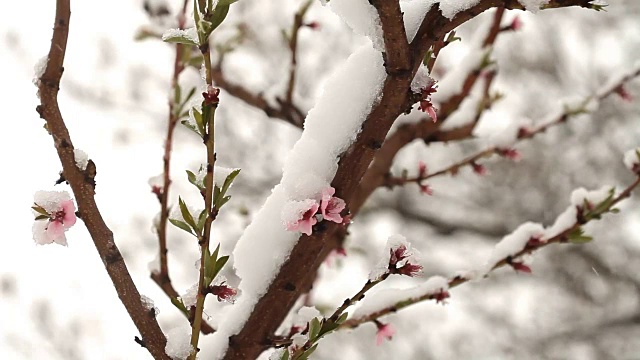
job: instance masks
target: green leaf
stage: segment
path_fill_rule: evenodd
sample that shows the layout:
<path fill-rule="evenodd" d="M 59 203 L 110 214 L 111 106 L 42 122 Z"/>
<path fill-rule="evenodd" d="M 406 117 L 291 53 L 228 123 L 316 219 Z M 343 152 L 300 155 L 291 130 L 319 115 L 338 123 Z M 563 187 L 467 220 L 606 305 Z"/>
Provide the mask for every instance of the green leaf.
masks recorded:
<path fill-rule="evenodd" d="M 285 348 L 282 355 L 281 356 L 280 360 L 289 360 L 290 355 L 288 349 Z"/>
<path fill-rule="evenodd" d="M 197 225 L 199 233 L 202 233 L 203 228 L 207 217 L 206 214 L 207 216 L 206 210 L 202 210 L 198 218 L 198 222 Z"/>
<path fill-rule="evenodd" d="M 188 317 L 189 315 L 189 311 L 181 300 L 182 299 L 176 298 L 171 298 L 171 303 L 182 312 L 184 313 L 184 315 Z"/>
<path fill-rule="evenodd" d="M 181 102 L 181 98 L 182 92 L 181 87 L 177 82 L 174 89 L 174 104 L 180 104 Z"/>
<path fill-rule="evenodd" d="M 240 173 L 241 169 L 235 169 L 227 176 L 224 182 L 222 187 L 221 192 L 224 195 L 232 184 L 235 179 L 238 175 Z"/>
<path fill-rule="evenodd" d="M 36 221 L 48 219 L 51 218 L 47 215 L 37 215 L 35 219 Z"/>
<path fill-rule="evenodd" d="M 192 172 L 190 170 L 186 170 L 187 175 L 190 183 L 197 186 L 196 179 L 196 175 Z"/>
<path fill-rule="evenodd" d="M 193 235 L 195 235 L 189 225 L 179 220 L 173 219 L 169 219 L 169 222 L 175 226 Z"/>
<path fill-rule="evenodd" d="M 181 213 L 182 216 L 186 223 L 192 227 L 194 229 L 196 229 L 196 223 L 185 202 L 179 196 L 179 205 Z"/>
<path fill-rule="evenodd" d="M 347 316 L 348 318 L 348 313 L 346 312 L 342 314 L 336 321 L 337 324 L 342 324 L 345 320 L 346 322 Z"/>
<path fill-rule="evenodd" d="M 217 261 L 214 270 L 214 279 L 226 264 L 228 262 L 229 256 L 221 256 Z"/>
<path fill-rule="evenodd" d="M 319 318 L 312 318 L 309 324 L 309 340 L 313 342 L 314 341 L 316 340 L 319 334 L 322 327 L 321 321 L 317 319 Z"/>
<path fill-rule="evenodd" d="M 42 215 L 47 215 L 45 216 L 49 217 L 49 213 L 43 208 L 40 206 L 36 204 L 34 204 L 31 208 L 38 213 Z"/>
<path fill-rule="evenodd" d="M 204 59 L 202 55 L 198 55 L 190 58 L 187 64 L 189 66 L 191 66 L 199 70 L 201 67 L 203 63 L 203 59 Z"/>
<path fill-rule="evenodd" d="M 164 42 L 173 43 L 178 43 L 188 45 L 198 46 L 198 44 L 195 40 L 190 37 L 185 33 L 176 33 L 178 34 L 174 34 L 167 36 L 163 36 L 163 38 L 162 38 Z"/>
<path fill-rule="evenodd" d="M 183 125 L 201 137 L 203 136 L 201 132 L 192 124 L 187 120 L 182 120 L 181 123 Z"/>
<path fill-rule="evenodd" d="M 584 235 L 584 232 L 582 228 L 578 228 L 569 233 L 568 235 L 569 241 L 574 244 L 582 244 L 587 243 L 593 240 L 594 239 L 590 236 Z"/>
<path fill-rule="evenodd" d="M 207 34 L 207 38 L 225 19 L 229 11 L 230 5 L 221 4 L 219 3 L 216 7 L 213 15 L 211 18 L 211 25 L 210 29 Z"/>
<path fill-rule="evenodd" d="M 315 351 L 318 345 L 319 344 L 316 344 L 314 345 L 303 353 L 298 359 L 300 360 L 304 360 L 308 359 L 311 354 Z"/>
<path fill-rule="evenodd" d="M 219 0 L 218 5 L 230 5 L 238 1 L 239 0 Z"/>
<path fill-rule="evenodd" d="M 215 261 L 215 257 L 212 257 L 210 251 L 207 246 L 204 251 L 205 251 L 204 258 L 204 286 L 205 288 L 209 286 L 213 279 L 212 272 L 212 270 L 211 270 L 214 266 Z M 217 249 L 216 247 L 216 253 L 218 250 L 219 246 L 219 244 Z"/>

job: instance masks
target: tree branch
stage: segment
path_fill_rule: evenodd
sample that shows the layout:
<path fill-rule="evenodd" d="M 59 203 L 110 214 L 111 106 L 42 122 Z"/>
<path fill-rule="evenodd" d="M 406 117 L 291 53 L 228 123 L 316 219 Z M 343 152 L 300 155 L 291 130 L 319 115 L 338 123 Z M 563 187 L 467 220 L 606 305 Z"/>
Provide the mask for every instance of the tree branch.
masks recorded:
<path fill-rule="evenodd" d="M 64 175 L 74 193 L 81 218 L 84 222 L 93 240 L 95 246 L 120 299 L 141 335 L 143 343 L 155 359 L 169 359 L 165 352 L 166 339 L 159 326 L 153 313 L 146 308 L 124 262 L 121 254 L 114 241 L 113 234 L 104 221 L 94 199 L 95 182 L 92 180 L 95 173 L 83 172 L 76 166 L 72 141 L 59 109 L 57 98 L 67 43 L 70 15 L 70 7 L 69 0 L 57 0 L 54 30 L 46 68 L 39 80 L 39 92 L 41 103 L 37 108 L 38 113 L 47 123 L 47 127 L 53 138 L 55 147 L 62 164 Z"/>
<path fill-rule="evenodd" d="M 426 51 L 449 31 L 491 7 L 500 6 L 522 8 L 517 1 L 506 1 L 484 0 L 467 10 L 459 13 L 451 20 L 444 17 L 435 6 L 426 15 L 418 32 L 409 49 L 411 70 L 405 73 L 389 73 L 384 81 L 381 98 L 368 115 L 356 140 L 342 156 L 332 185 L 336 190 L 336 195 L 351 204 L 355 190 L 394 121 L 402 113 L 410 106 L 410 85 Z M 302 291 L 309 288 L 315 276 L 317 269 L 324 259 L 320 256 L 326 253 L 326 245 L 334 234 L 342 225 L 332 223 L 310 236 L 302 236 L 291 252 L 288 259 L 282 266 L 267 291 L 258 302 L 240 332 L 230 337 L 229 344 L 225 359 L 254 359 L 272 343 L 268 340 L 284 319 L 291 307 Z M 384 31 L 404 32 L 404 24 L 390 21 L 382 24 Z M 386 51 L 386 64 L 400 63 L 408 60 L 392 59 L 399 54 Z M 570 5 L 589 4 L 586 0 L 558 1 L 551 2 L 551 5 L 563 4 Z M 396 33 L 395 38 L 401 37 Z"/>

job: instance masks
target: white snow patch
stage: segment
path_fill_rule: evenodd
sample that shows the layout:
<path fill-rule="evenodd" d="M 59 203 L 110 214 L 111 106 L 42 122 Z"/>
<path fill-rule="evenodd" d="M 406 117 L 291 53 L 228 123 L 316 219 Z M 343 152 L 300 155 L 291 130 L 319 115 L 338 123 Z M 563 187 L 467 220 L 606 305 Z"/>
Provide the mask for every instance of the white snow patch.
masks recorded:
<path fill-rule="evenodd" d="M 383 34 L 381 25 L 377 10 L 366 0 L 332 0 L 329 5 L 335 13 L 340 16 L 355 33 L 368 37 L 372 42 L 375 49 L 383 51 L 384 47 Z"/>
<path fill-rule="evenodd" d="M 41 207 L 50 214 L 54 213 L 60 210 L 60 204 L 63 202 L 71 199 L 70 194 L 66 191 L 44 191 L 40 190 L 42 191 L 37 191 L 34 195 L 34 203 Z"/>
<path fill-rule="evenodd" d="M 443 15 L 450 20 L 451 20 L 455 17 L 457 13 L 468 9 L 478 4 L 480 0 L 440 0 L 440 9 Z"/>
<path fill-rule="evenodd" d="M 162 36 L 162 40 L 165 41 L 168 39 L 178 37 L 183 37 L 190 40 L 197 44 L 199 42 L 196 28 L 194 27 L 183 29 L 169 29 L 164 32 Z"/>
<path fill-rule="evenodd" d="M 187 323 L 178 327 L 172 329 L 167 332 L 167 343 L 165 349 L 165 351 L 169 357 L 170 357 L 174 360 L 184 360 L 190 355 L 194 348 L 190 345 L 191 329 Z"/>
<path fill-rule="evenodd" d="M 211 339 L 218 354 L 212 357 L 221 356 L 228 346 L 228 338 L 241 329 L 258 300 L 265 292 L 299 238 L 299 233 L 287 231 L 282 224 L 281 214 L 285 204 L 301 194 L 311 198 L 310 194 L 319 195 L 324 188 L 328 187 L 337 169 L 338 157 L 354 141 L 373 105 L 379 98 L 385 76 L 381 53 L 366 44 L 349 57 L 344 64 L 325 83 L 324 89 L 315 106 L 308 114 L 302 136 L 292 150 L 284 166 L 281 184 L 277 185 L 238 241 L 233 253 L 235 271 L 241 280 L 239 287 L 241 294 L 220 322 L 221 326 Z M 304 182 L 306 188 L 302 189 L 291 184 L 301 184 L 299 180 L 314 175 L 316 180 Z"/>
<path fill-rule="evenodd" d="M 522 224 L 513 232 L 505 236 L 494 248 L 485 267 L 484 275 L 491 270 L 491 269 L 497 262 L 510 256 L 514 256 L 520 251 L 524 249 L 528 241 L 532 238 L 541 238 L 545 235 L 544 228 L 541 224 L 529 222 Z"/>
<path fill-rule="evenodd" d="M 196 283 L 186 290 L 184 294 L 180 296 L 180 298 L 185 306 L 187 307 L 187 309 L 191 307 L 196 305 L 198 290 L 199 285 L 200 284 Z"/>
<path fill-rule="evenodd" d="M 519 1 L 525 8 L 527 10 L 533 13 L 537 13 L 542 7 L 543 6 L 549 3 L 549 0 L 519 0 Z"/>
<path fill-rule="evenodd" d="M 74 150 L 74 157 L 76 165 L 80 170 L 85 171 L 87 167 L 89 158 L 87 153 L 80 149 L 76 148 Z"/>
<path fill-rule="evenodd" d="M 150 311 L 153 310 L 155 315 L 158 315 L 160 311 L 159 310 L 155 305 L 153 300 L 150 298 L 142 294 L 140 295 L 142 303 L 146 310 Z"/>
<path fill-rule="evenodd" d="M 47 55 L 39 59 L 34 66 L 34 71 L 33 84 L 37 87 L 39 87 L 42 75 L 44 74 L 49 59 Z"/>

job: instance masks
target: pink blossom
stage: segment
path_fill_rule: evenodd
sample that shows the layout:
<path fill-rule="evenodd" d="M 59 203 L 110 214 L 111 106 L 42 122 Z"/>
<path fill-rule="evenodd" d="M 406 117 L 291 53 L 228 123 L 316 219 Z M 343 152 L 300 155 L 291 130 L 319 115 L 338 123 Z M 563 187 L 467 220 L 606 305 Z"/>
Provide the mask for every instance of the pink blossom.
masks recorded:
<path fill-rule="evenodd" d="M 339 247 L 339 248 L 331 250 L 324 262 L 325 264 L 330 265 L 334 262 L 332 261 L 336 259 L 339 257 L 346 257 L 347 254 L 345 249 L 341 247 Z"/>
<path fill-rule="evenodd" d="M 427 167 L 424 161 L 420 160 L 418 164 L 418 177 L 421 178 L 425 177 L 427 174 Z"/>
<path fill-rule="evenodd" d="M 396 272 L 401 275 L 409 276 L 410 277 L 414 277 L 420 275 L 423 269 L 422 265 L 417 264 L 413 264 L 409 262 L 408 262 L 399 268 L 397 268 Z"/>
<path fill-rule="evenodd" d="M 377 327 L 376 338 L 376 345 L 379 346 L 383 343 L 385 339 L 390 340 L 392 340 L 392 338 L 395 334 L 396 333 L 396 329 L 390 324 L 383 324 L 377 321 L 375 323 Z"/>
<path fill-rule="evenodd" d="M 444 305 L 446 305 L 446 299 L 450 297 L 450 293 L 448 291 L 441 289 L 438 293 L 434 294 L 433 299 L 437 300 L 436 301 L 436 304 L 440 303 Z"/>
<path fill-rule="evenodd" d="M 210 291 L 213 295 L 217 296 L 218 301 L 223 302 L 227 302 L 234 303 L 236 295 L 238 294 L 238 290 L 227 285 L 226 285 L 224 281 L 219 285 L 214 285 L 210 286 Z"/>
<path fill-rule="evenodd" d="M 619 95 L 623 100 L 629 102 L 633 101 L 633 97 L 623 86 L 622 84 L 615 89 L 615 93 Z"/>
<path fill-rule="evenodd" d="M 53 210 L 47 211 L 49 218 L 45 220 L 37 220 L 33 228 L 33 236 L 37 244 L 45 244 L 56 243 L 67 246 L 66 238 L 64 234 L 66 230 L 73 226 L 76 222 L 75 207 L 73 200 L 69 199 L 53 205 Z M 45 209 L 37 204 L 35 205 L 43 211 Z"/>
<path fill-rule="evenodd" d="M 320 30 L 321 26 L 318 21 L 314 21 L 304 24 L 304 26 L 308 27 L 313 30 Z"/>
<path fill-rule="evenodd" d="M 220 89 L 214 87 L 208 84 L 207 91 L 202 93 L 203 98 L 206 105 L 214 106 L 218 104 L 219 103 L 219 99 Z"/>
<path fill-rule="evenodd" d="M 511 30 L 516 31 L 520 30 L 522 28 L 523 24 L 519 17 L 520 16 L 515 16 L 512 21 L 509 27 Z"/>
<path fill-rule="evenodd" d="M 498 154 L 509 159 L 517 162 L 518 161 L 522 159 L 522 157 L 521 153 L 517 150 L 513 148 L 505 148 L 503 149 L 498 149 Z"/>
<path fill-rule="evenodd" d="M 428 114 L 434 123 L 437 122 L 437 115 L 434 107 L 430 100 L 421 100 L 420 102 L 419 109 Z"/>
<path fill-rule="evenodd" d="M 484 176 L 487 175 L 487 171 L 486 167 L 482 165 L 475 162 L 472 162 L 471 165 L 473 169 L 473 172 L 480 176 Z"/>
<path fill-rule="evenodd" d="M 518 272 L 528 273 L 532 273 L 532 271 L 530 267 L 522 262 L 514 261 L 513 261 L 508 264 L 512 266 L 512 268 Z"/>
<path fill-rule="evenodd" d="M 392 248 L 390 250 L 390 255 L 389 266 L 393 267 L 399 262 L 409 257 L 411 254 L 407 248 L 407 246 L 403 244 L 402 244 L 395 248 L 396 249 Z"/>
<path fill-rule="evenodd" d="M 300 231 L 305 234 L 310 236 L 312 233 L 312 226 L 316 224 L 317 220 L 315 216 L 319 208 L 319 204 L 316 201 L 308 199 L 309 200 L 305 201 L 306 209 L 301 212 L 299 218 L 292 222 L 288 222 L 286 225 L 288 231 Z"/>
<path fill-rule="evenodd" d="M 542 235 L 537 235 L 535 236 L 531 236 L 526 245 L 527 247 L 536 248 L 543 245 L 545 243 L 542 239 Z"/>
<path fill-rule="evenodd" d="M 419 102 L 419 109 L 422 111 L 427 113 L 431 118 L 433 122 L 437 122 L 437 116 L 436 111 L 431 101 L 431 95 L 437 91 L 437 86 L 436 82 L 432 80 L 428 86 L 421 89 L 421 98 Z"/>
<path fill-rule="evenodd" d="M 346 206 L 345 201 L 339 198 L 333 196 L 336 190 L 332 187 L 329 187 L 322 191 L 322 196 L 320 208 L 322 215 L 325 220 L 332 221 L 336 223 L 342 223 L 343 219 L 340 215 L 340 213 Z"/>
<path fill-rule="evenodd" d="M 421 193 L 424 194 L 429 195 L 433 195 L 433 189 L 427 184 L 419 184 L 420 190 Z"/>
<path fill-rule="evenodd" d="M 518 128 L 517 138 L 520 139 L 527 137 L 529 137 L 533 135 L 533 130 L 530 128 L 526 126 L 525 126 Z"/>

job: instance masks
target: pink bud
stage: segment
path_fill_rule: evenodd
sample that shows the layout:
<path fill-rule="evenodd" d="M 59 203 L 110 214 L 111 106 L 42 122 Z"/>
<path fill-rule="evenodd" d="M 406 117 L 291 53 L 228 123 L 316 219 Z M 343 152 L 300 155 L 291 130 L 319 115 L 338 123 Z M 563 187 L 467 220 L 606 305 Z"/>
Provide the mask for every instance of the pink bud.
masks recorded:
<path fill-rule="evenodd" d="M 623 86 L 622 84 L 615 89 L 615 93 L 619 95 L 623 100 L 629 102 L 633 101 L 633 97 Z"/>
<path fill-rule="evenodd" d="M 419 185 L 420 189 L 420 192 L 423 194 L 429 195 L 433 195 L 433 189 L 427 184 L 421 184 Z"/>
<path fill-rule="evenodd" d="M 509 27 L 511 30 L 516 31 L 520 30 L 522 28 L 523 24 L 519 17 L 520 16 L 515 16 L 512 21 Z"/>
<path fill-rule="evenodd" d="M 304 26 L 308 27 L 313 30 L 320 30 L 321 27 L 319 23 L 315 21 L 312 21 L 312 22 L 304 24 Z"/>
<path fill-rule="evenodd" d="M 514 270 L 515 270 L 518 272 L 528 273 L 532 273 L 532 271 L 530 267 L 521 262 L 512 261 L 510 264 Z"/>
<path fill-rule="evenodd" d="M 427 174 L 427 167 L 425 163 L 421 160 L 418 165 L 418 173 L 419 178 L 422 178 L 426 176 Z"/>
<path fill-rule="evenodd" d="M 375 323 L 378 329 L 376 333 L 376 344 L 377 346 L 381 345 L 384 341 L 385 339 L 390 340 L 392 340 L 392 338 L 395 334 L 396 333 L 396 329 L 390 324 L 383 324 L 377 321 Z"/>
<path fill-rule="evenodd" d="M 480 176 L 484 176 L 487 175 L 487 171 L 486 167 L 482 165 L 475 162 L 472 162 L 471 165 L 473 169 L 473 172 Z"/>
<path fill-rule="evenodd" d="M 432 297 L 436 300 L 436 304 L 440 303 L 444 305 L 446 304 L 446 299 L 450 297 L 450 293 L 448 291 L 441 289 L 438 293 L 434 294 L 434 297 Z"/>

